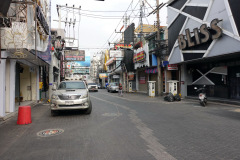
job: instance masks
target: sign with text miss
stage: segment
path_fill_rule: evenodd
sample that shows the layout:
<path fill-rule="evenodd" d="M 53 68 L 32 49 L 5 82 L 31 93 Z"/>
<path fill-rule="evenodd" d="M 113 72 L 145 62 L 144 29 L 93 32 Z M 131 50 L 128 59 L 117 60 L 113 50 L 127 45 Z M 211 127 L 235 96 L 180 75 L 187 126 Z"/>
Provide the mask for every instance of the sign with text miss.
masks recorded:
<path fill-rule="evenodd" d="M 217 24 L 222 20 L 215 19 L 211 21 L 210 26 L 208 28 L 206 24 L 202 24 L 200 27 L 200 29 L 196 28 L 193 29 L 193 34 L 194 36 L 192 38 L 190 30 L 188 29 L 185 30 L 186 35 L 181 34 L 178 36 L 178 40 L 179 48 L 182 50 L 202 44 L 207 42 L 210 40 L 218 39 L 218 38 L 222 36 L 222 30 Z M 186 40 L 185 38 L 186 36 Z"/>

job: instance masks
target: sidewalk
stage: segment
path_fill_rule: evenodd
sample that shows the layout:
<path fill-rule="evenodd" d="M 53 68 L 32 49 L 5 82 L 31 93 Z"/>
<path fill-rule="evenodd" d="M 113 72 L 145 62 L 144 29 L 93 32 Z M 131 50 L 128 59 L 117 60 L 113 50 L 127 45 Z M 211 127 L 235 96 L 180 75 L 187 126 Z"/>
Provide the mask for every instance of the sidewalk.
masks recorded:
<path fill-rule="evenodd" d="M 18 110 L 20 106 L 31 106 L 32 107 L 39 103 L 38 101 L 23 101 L 25 102 L 20 102 L 20 105 L 19 102 L 15 103 L 15 111 L 13 112 L 6 112 L 6 115 L 4 117 L 0 117 L 0 125 L 5 121 L 12 117 L 19 112 L 18 111 Z"/>
<path fill-rule="evenodd" d="M 149 101 L 164 101 L 164 96 L 160 96 L 150 97 L 147 93 L 141 92 L 124 92 L 123 94 L 123 98 L 129 99 L 135 101 L 139 101 L 139 100 L 148 102 Z"/>
<path fill-rule="evenodd" d="M 142 97 L 139 99 L 148 101 L 150 100 L 155 101 L 164 101 L 164 96 L 158 96 L 158 95 L 154 97 L 149 97 L 147 93 L 137 92 L 130 92 L 132 93 L 127 92 L 129 93 L 124 93 L 124 97 L 130 99 L 136 100 L 140 98 L 138 97 Z M 228 99 L 212 97 L 207 97 L 208 102 L 215 102 L 219 103 L 235 105 L 239 105 L 240 108 L 240 100 Z M 198 101 L 198 97 L 196 96 L 197 97 L 191 96 L 187 96 L 182 99 L 183 100 L 194 100 Z"/>

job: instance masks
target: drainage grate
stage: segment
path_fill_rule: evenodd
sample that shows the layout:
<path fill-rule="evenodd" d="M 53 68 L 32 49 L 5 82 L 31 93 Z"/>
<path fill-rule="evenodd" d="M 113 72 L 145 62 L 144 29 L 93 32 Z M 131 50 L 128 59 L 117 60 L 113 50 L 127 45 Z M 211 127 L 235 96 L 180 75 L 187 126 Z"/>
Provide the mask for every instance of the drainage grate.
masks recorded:
<path fill-rule="evenodd" d="M 48 130 L 43 130 L 37 133 L 37 136 L 43 137 L 47 137 L 54 136 L 58 135 L 64 132 L 64 130 L 62 129 L 46 129 Z"/>

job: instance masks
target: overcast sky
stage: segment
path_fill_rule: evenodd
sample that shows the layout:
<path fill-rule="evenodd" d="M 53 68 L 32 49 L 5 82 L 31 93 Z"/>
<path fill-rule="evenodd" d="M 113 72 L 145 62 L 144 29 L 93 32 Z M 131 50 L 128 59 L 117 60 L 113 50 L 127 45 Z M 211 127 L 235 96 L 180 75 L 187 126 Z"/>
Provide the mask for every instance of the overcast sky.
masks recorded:
<path fill-rule="evenodd" d="M 66 5 L 66 1 L 69 7 L 75 6 L 77 9 L 81 5 L 80 15 L 79 17 L 78 10 L 74 9 L 74 18 L 76 18 L 76 21 L 80 21 L 80 23 L 76 23 L 75 29 L 75 36 L 79 38 L 79 47 L 81 50 L 85 50 L 86 54 L 91 56 L 95 53 L 99 52 L 109 47 L 108 42 L 113 42 L 121 38 L 121 34 L 115 33 L 115 29 L 118 33 L 119 32 L 124 23 L 122 17 L 125 15 L 130 16 L 129 23 L 135 23 L 136 28 L 140 22 L 139 18 L 140 12 L 140 5 L 139 0 L 107 0 L 103 1 L 87 0 L 68 0 L 70 1 L 62 0 L 51 0 L 51 17 L 52 21 L 51 28 L 58 28 L 58 22 L 52 20 L 58 20 L 58 16 L 57 12 L 56 5 Z M 156 20 L 156 14 L 152 15 L 148 16 L 150 12 L 153 10 L 151 7 L 156 8 L 156 0 L 147 0 L 148 3 L 145 3 L 144 12 L 147 17 L 143 17 L 143 24 L 151 24 L 153 25 Z M 68 18 L 68 22 L 73 16 L 72 10 L 67 12 L 67 9 L 62 9 L 61 12 L 62 21 L 66 20 L 66 15 Z M 160 14 L 161 25 L 166 25 L 167 11 L 165 6 L 161 11 Z M 64 24 L 66 23 L 62 22 L 61 28 L 66 30 L 66 35 L 73 37 L 73 29 L 71 24 L 70 30 L 68 24 L 66 28 Z M 159 0 L 159 3 L 166 2 L 169 0 Z"/>

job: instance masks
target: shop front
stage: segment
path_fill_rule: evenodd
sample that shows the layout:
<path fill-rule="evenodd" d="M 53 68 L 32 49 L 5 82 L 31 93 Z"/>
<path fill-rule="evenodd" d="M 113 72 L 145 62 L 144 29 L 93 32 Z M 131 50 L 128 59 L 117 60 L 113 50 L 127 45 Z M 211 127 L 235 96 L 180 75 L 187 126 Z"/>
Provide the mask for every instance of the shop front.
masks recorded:
<path fill-rule="evenodd" d="M 179 78 L 180 90 L 183 97 L 188 96 L 198 96 L 193 87 L 197 86 L 207 85 L 207 96 L 211 97 L 233 99 L 240 100 L 240 59 L 240 23 L 237 6 L 240 5 L 240 1 L 226 1 L 222 0 L 214 1 L 205 1 L 198 4 L 198 2 L 194 3 L 191 1 L 178 0 L 169 2 L 168 7 L 168 11 L 169 15 L 168 20 L 169 24 L 168 28 L 169 38 L 169 48 L 170 55 L 168 60 L 170 64 L 177 64 L 180 68 L 180 76 Z"/>

